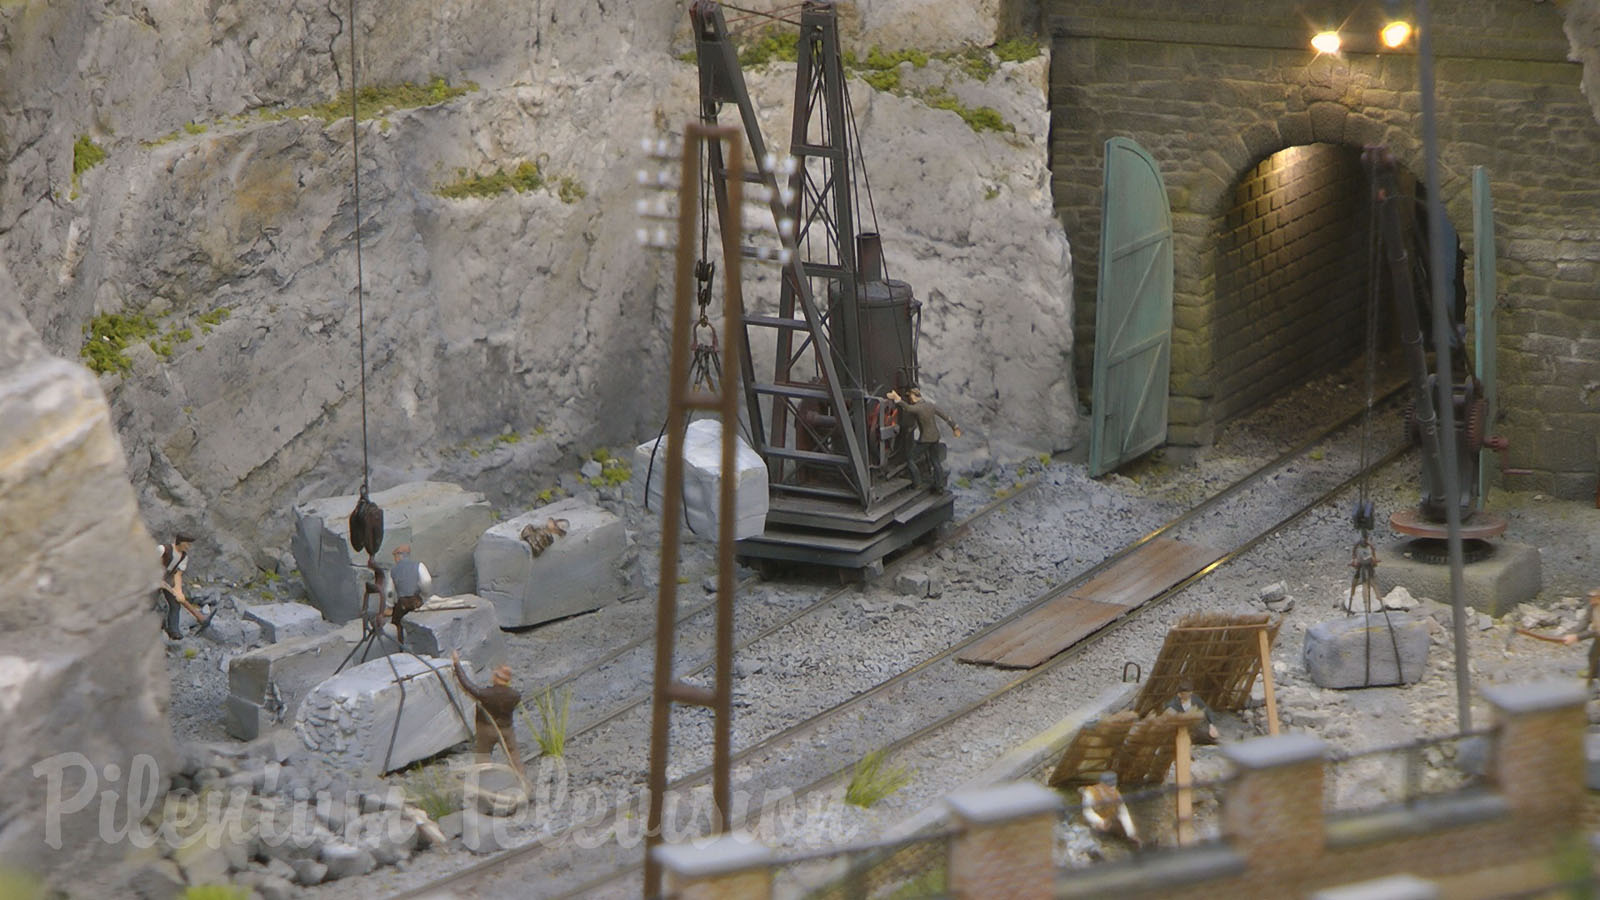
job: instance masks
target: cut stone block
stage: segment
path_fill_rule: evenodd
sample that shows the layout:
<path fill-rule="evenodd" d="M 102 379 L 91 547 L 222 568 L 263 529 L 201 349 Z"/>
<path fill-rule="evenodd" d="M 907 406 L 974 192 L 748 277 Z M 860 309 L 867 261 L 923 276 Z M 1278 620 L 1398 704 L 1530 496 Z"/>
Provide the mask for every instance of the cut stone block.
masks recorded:
<path fill-rule="evenodd" d="M 1479 612 L 1498 618 L 1510 611 L 1518 604 L 1534 598 L 1542 587 L 1541 563 L 1538 548 L 1513 542 L 1493 542 L 1489 557 L 1463 565 L 1462 587 L 1464 602 Z M 1426 563 L 1404 557 L 1406 542 L 1398 542 L 1388 546 L 1374 572 L 1380 589 L 1385 595 L 1396 586 L 1405 586 L 1413 596 L 1430 598 L 1446 604 L 1450 602 L 1450 566 L 1441 564 Z"/>
<path fill-rule="evenodd" d="M 257 623 L 260 627 L 263 639 L 271 644 L 290 638 L 324 633 L 332 630 L 332 626 L 315 607 L 297 603 L 277 603 L 257 605 L 245 608 L 243 612 L 244 619 Z"/>
<path fill-rule="evenodd" d="M 384 540 L 376 559 L 383 566 L 392 564 L 392 550 L 403 543 L 412 545 L 411 558 L 426 565 L 433 579 L 433 593 L 443 595 L 472 592 L 475 588 L 473 550 L 479 535 L 494 522 L 492 510 L 483 495 L 443 482 L 420 482 L 401 485 L 370 496 L 384 511 Z M 364 554 L 356 554 L 349 546 L 348 518 L 358 498 L 353 495 L 313 500 L 294 507 L 295 526 L 291 546 L 312 604 L 329 620 L 340 624 L 358 617 L 366 568 Z"/>
<path fill-rule="evenodd" d="M 695 536 L 712 541 L 717 540 L 720 503 L 721 422 L 702 418 L 689 424 L 685 436 L 683 501 L 688 528 Z M 759 455 L 736 434 L 735 479 L 735 539 L 743 539 L 758 536 L 764 532 L 769 500 L 767 466 Z M 666 467 L 665 444 L 651 465 L 651 455 L 659 441 L 653 440 L 635 447 L 631 481 L 632 498 L 658 513 L 662 509 Z M 647 499 L 645 487 L 647 478 L 649 483 Z"/>
<path fill-rule="evenodd" d="M 470 727 L 474 713 L 470 698 L 464 697 L 451 674 L 449 660 L 396 654 L 389 658 L 370 661 L 346 670 L 315 687 L 302 702 L 295 719 L 295 730 L 311 753 L 335 767 L 373 777 L 434 755 L 473 736 Z"/>
<path fill-rule="evenodd" d="M 1307 630 L 1303 658 L 1304 666 L 1315 683 L 1322 688 L 1353 688 L 1418 682 L 1425 673 L 1430 642 L 1428 630 L 1423 618 L 1403 613 L 1374 613 L 1318 623 Z M 1396 646 L 1399 652 L 1399 669 L 1396 664 Z"/>
<path fill-rule="evenodd" d="M 500 628 L 532 625 L 605 606 L 618 600 L 626 587 L 620 566 L 627 540 L 624 524 L 613 514 L 576 498 L 567 498 L 490 527 L 481 535 L 474 555 L 478 574 L 478 594 L 494 604 Z M 558 538 L 536 558 L 520 534 L 526 525 L 544 525 L 549 518 L 567 519 L 567 535 Z"/>
<path fill-rule="evenodd" d="M 287 639 L 234 657 L 229 661 L 229 696 L 226 701 L 225 728 L 231 737 L 251 741 L 275 725 L 292 721 L 299 704 L 309 691 L 332 675 L 362 638 L 360 622 L 353 622 L 333 631 Z M 394 649 L 393 641 L 375 641 L 350 660 L 351 665 L 377 658 Z"/>
<path fill-rule="evenodd" d="M 463 660 L 476 670 L 485 670 L 506 662 L 505 638 L 499 628 L 495 604 L 471 593 L 447 598 L 447 605 L 472 604 L 467 609 L 420 610 L 410 614 L 402 620 L 406 651 L 448 659 L 452 650 L 458 650 Z"/>

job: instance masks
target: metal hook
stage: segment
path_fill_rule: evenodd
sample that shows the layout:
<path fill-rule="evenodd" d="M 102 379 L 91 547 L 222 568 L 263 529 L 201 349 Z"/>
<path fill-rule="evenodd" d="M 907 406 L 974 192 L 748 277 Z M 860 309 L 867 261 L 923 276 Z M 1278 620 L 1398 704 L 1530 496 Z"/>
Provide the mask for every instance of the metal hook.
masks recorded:
<path fill-rule="evenodd" d="M 1132 680 L 1135 683 L 1142 681 L 1142 668 L 1136 661 L 1126 661 L 1122 670 L 1122 680 L 1125 684 L 1129 682 L 1128 673 L 1131 666 L 1135 675 Z"/>

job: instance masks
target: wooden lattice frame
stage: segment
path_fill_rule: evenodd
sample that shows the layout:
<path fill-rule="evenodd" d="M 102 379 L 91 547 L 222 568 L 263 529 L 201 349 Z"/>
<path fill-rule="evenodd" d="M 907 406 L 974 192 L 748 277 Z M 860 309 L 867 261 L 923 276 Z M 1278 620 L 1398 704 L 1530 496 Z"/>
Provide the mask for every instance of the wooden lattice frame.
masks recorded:
<path fill-rule="evenodd" d="M 1247 705 L 1256 679 L 1263 674 L 1263 658 L 1260 636 L 1264 631 L 1269 648 L 1276 637 L 1282 621 L 1263 613 L 1244 615 L 1200 614 L 1185 617 L 1169 631 L 1151 672 L 1134 705 L 1135 713 L 1146 714 L 1162 708 L 1176 695 L 1184 679 L 1191 681 L 1195 695 L 1215 710 L 1239 710 Z"/>
<path fill-rule="evenodd" d="M 1050 778 L 1050 785 L 1058 787 L 1093 783 L 1103 771 L 1115 771 L 1120 786 L 1159 784 L 1165 780 L 1167 771 L 1173 766 L 1177 731 L 1195 727 L 1205 718 L 1198 709 L 1185 712 L 1165 710 L 1158 714 L 1142 717 L 1132 711 L 1126 710 L 1086 724 L 1066 750 Z"/>

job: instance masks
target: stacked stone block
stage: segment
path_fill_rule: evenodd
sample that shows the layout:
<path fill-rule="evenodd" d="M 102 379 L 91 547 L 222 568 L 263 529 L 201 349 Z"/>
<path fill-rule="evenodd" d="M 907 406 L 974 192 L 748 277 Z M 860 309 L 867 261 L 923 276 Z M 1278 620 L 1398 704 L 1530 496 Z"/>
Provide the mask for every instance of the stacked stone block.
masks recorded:
<path fill-rule="evenodd" d="M 432 593 L 443 595 L 472 592 L 475 588 L 473 549 L 478 535 L 494 522 L 493 512 L 483 495 L 443 482 L 406 483 L 371 495 L 384 511 L 384 540 L 375 558 L 384 568 L 393 564 L 392 550 L 403 544 L 412 546 L 411 558 L 427 566 L 433 578 Z M 356 618 L 360 613 L 363 583 L 369 578 L 365 555 L 356 553 L 349 545 L 348 518 L 358 499 L 354 494 L 308 501 L 294 507 L 295 524 L 290 546 L 312 602 L 330 622 L 343 623 Z"/>
<path fill-rule="evenodd" d="M 482 531 L 474 552 L 480 595 L 494 604 L 500 627 L 511 628 L 537 624 L 617 602 L 626 587 L 621 562 L 628 541 L 622 521 L 607 511 L 572 497 L 538 508 Z M 565 535 L 556 538 L 537 555 L 521 535 L 524 527 L 544 527 L 551 518 L 565 522 Z"/>

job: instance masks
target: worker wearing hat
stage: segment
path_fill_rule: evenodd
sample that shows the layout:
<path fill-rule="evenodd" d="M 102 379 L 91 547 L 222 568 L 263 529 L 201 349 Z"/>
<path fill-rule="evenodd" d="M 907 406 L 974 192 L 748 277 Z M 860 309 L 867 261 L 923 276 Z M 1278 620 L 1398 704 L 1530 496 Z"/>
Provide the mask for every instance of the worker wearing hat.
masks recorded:
<path fill-rule="evenodd" d="M 514 734 L 513 713 L 522 700 L 520 694 L 510 686 L 512 671 L 508 665 L 499 665 L 492 671 L 492 684 L 484 689 L 476 686 L 466 674 L 459 657 L 459 652 L 452 650 L 451 658 L 456 677 L 463 690 L 473 697 L 477 704 L 475 754 L 478 762 L 489 762 L 496 742 L 503 744 L 509 763 L 518 773 L 525 774 Z"/>

